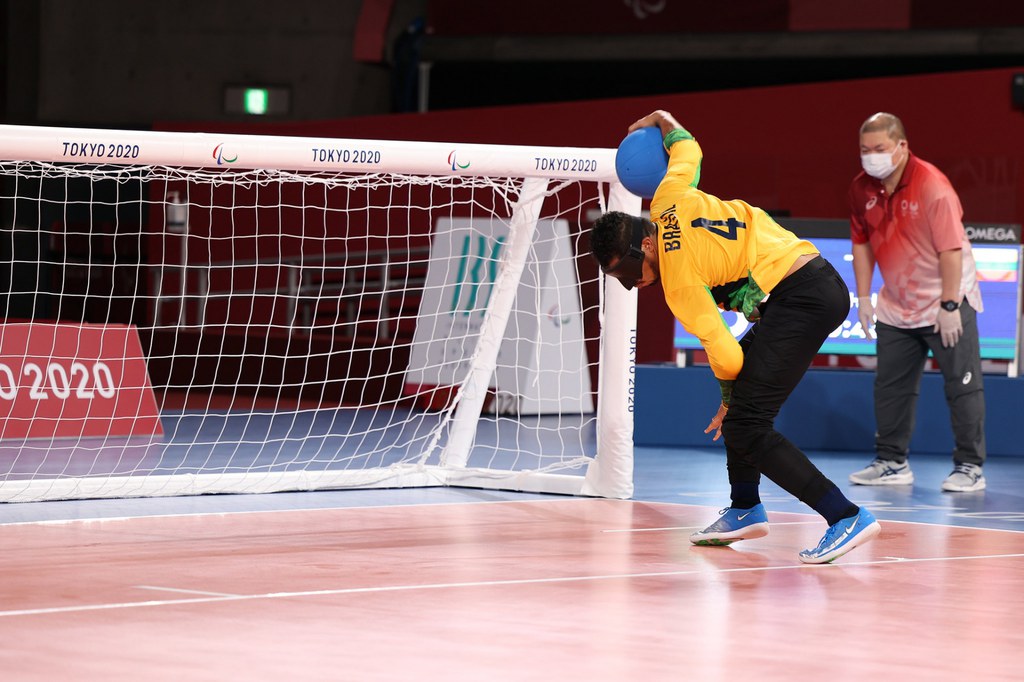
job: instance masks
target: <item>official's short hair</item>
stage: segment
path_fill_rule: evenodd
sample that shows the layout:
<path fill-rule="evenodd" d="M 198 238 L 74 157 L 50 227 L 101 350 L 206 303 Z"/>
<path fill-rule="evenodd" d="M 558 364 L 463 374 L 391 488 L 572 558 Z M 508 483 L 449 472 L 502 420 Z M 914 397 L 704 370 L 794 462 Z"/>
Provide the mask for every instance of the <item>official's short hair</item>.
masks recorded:
<path fill-rule="evenodd" d="M 872 132 L 885 132 L 889 138 L 898 142 L 907 138 L 904 126 L 901 120 L 895 115 L 885 112 L 878 112 L 869 117 L 862 125 L 860 129 L 860 134 Z"/>

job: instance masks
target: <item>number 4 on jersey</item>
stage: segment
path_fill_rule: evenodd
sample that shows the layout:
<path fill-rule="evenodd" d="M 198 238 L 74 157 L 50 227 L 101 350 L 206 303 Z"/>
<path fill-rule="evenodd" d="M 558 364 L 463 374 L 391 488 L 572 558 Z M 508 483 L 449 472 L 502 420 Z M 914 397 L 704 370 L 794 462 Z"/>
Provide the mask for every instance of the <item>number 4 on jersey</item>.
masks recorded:
<path fill-rule="evenodd" d="M 746 228 L 746 224 L 733 218 L 726 220 L 711 220 L 704 218 L 696 218 L 691 223 L 691 227 L 699 228 L 703 228 L 717 235 L 729 240 L 736 240 L 739 228 Z M 728 228 L 727 230 L 720 228 Z"/>

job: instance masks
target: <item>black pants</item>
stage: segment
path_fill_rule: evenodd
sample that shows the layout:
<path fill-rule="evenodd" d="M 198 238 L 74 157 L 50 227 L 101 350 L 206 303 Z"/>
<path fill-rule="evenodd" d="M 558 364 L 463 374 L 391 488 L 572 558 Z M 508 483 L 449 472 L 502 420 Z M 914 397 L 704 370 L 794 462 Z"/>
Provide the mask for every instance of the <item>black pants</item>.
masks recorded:
<path fill-rule="evenodd" d="M 964 300 L 959 308 L 964 333 L 952 348 L 944 348 L 933 326 L 910 329 L 897 328 L 880 322 L 876 323 L 878 361 L 874 390 L 876 422 L 876 453 L 879 458 L 902 462 L 906 460 L 915 423 L 917 402 L 924 365 L 930 349 L 943 375 L 945 394 L 949 407 L 955 444 L 953 458 L 955 462 L 982 465 L 986 457 L 984 425 L 985 407 L 976 311 Z"/>
<path fill-rule="evenodd" d="M 828 261 L 819 256 L 782 281 L 772 292 L 764 307 L 761 318 L 741 341 L 744 351 L 744 364 L 734 386 L 730 406 L 723 423 L 730 483 L 758 483 L 762 473 L 792 495 L 812 506 L 823 496 L 831 484 L 800 450 L 774 429 L 774 421 L 781 407 L 802 378 L 825 340 L 845 319 L 850 309 L 849 291 L 846 284 Z"/>

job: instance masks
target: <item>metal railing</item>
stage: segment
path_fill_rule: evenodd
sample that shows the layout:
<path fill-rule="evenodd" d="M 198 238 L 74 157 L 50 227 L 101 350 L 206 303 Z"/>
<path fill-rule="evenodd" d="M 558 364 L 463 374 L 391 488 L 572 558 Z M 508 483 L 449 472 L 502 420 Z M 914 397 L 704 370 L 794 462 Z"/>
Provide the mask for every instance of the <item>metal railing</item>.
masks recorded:
<path fill-rule="evenodd" d="M 163 264 L 151 266 L 150 277 L 154 303 L 152 321 L 157 328 L 166 320 L 166 307 L 177 305 L 177 325 L 181 327 L 203 327 L 209 323 L 208 306 L 212 301 L 264 297 L 284 300 L 286 304 L 285 323 L 294 333 L 312 331 L 317 326 L 317 310 L 325 305 L 336 312 L 333 324 L 355 333 L 356 326 L 374 321 L 377 340 L 392 340 L 395 336 L 398 319 L 388 313 L 396 297 L 403 308 L 418 302 L 425 282 L 430 250 L 428 246 L 407 248 L 396 261 L 395 252 L 382 249 L 312 257 L 301 255 L 288 257 L 214 262 L 206 264 Z M 253 270 L 252 287 L 243 289 L 236 285 L 240 272 Z M 373 316 L 365 314 L 366 303 L 378 302 Z M 226 274 L 227 286 L 220 285 L 221 274 Z"/>

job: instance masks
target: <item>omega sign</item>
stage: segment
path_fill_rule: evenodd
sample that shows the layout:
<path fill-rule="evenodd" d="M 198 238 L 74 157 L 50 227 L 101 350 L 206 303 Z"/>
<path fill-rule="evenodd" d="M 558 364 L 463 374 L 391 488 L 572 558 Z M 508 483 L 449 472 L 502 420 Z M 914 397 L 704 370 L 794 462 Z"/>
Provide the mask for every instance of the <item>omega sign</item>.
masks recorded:
<path fill-rule="evenodd" d="M 1021 226 L 1017 224 L 973 223 L 965 225 L 965 231 L 970 243 L 1006 243 L 1017 244 L 1021 242 Z"/>

